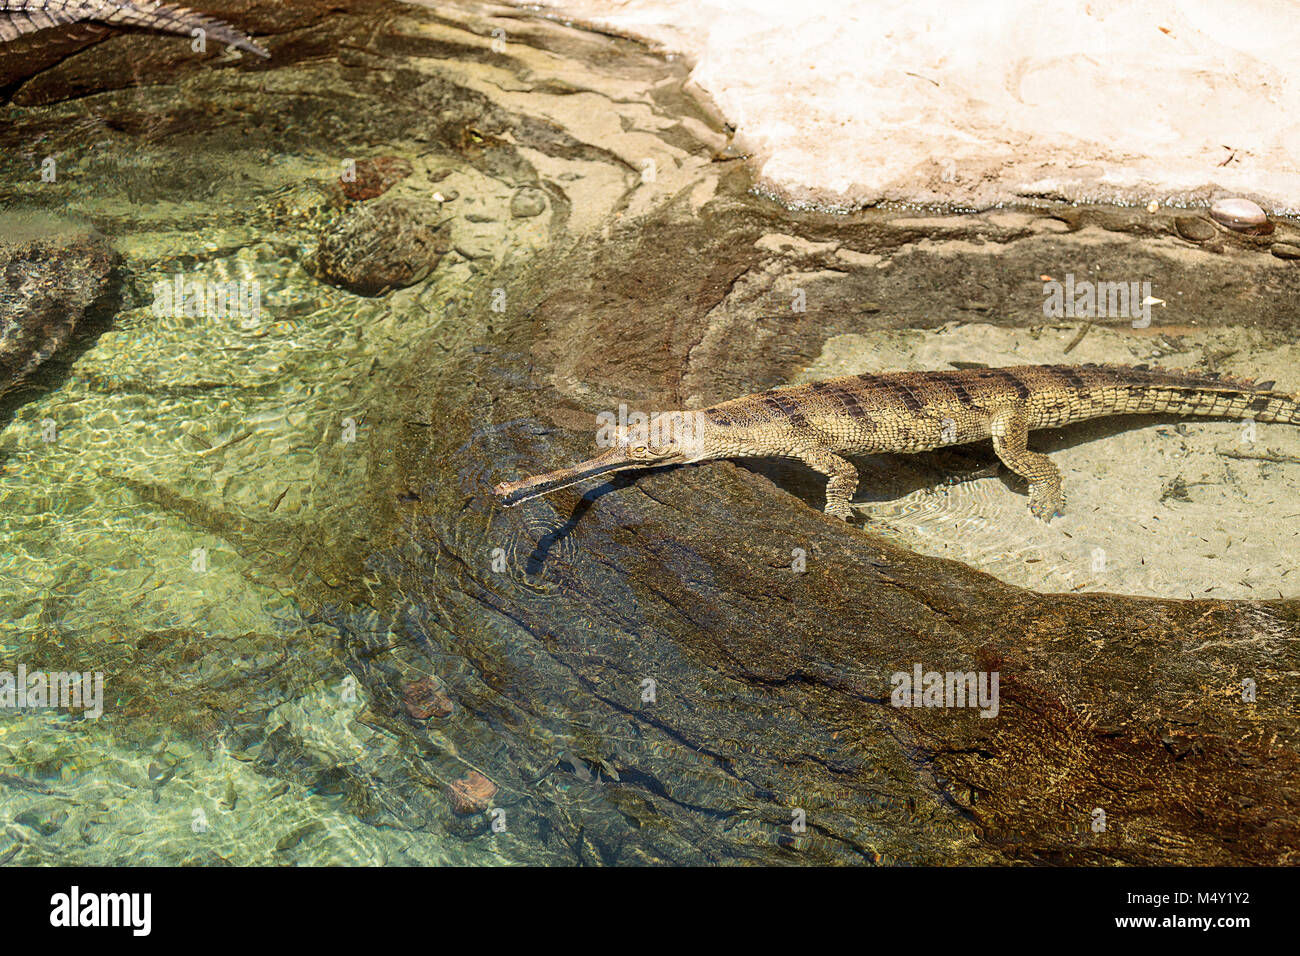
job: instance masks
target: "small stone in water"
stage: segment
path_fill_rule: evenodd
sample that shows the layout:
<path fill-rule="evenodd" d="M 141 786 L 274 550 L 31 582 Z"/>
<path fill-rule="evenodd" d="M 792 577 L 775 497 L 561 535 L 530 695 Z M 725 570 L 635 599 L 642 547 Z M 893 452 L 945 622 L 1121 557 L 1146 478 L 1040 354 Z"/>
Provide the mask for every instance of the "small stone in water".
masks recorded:
<path fill-rule="evenodd" d="M 1183 216 L 1175 218 L 1174 227 L 1176 232 L 1180 237 L 1193 242 L 1202 242 L 1213 238 L 1216 234 L 1216 230 L 1211 222 L 1199 216 Z"/>
<path fill-rule="evenodd" d="M 376 296 L 388 290 L 410 286 L 424 279 L 437 265 L 447 247 L 437 222 L 437 208 L 414 203 L 382 199 L 358 205 L 325 228 L 311 265 L 317 278 L 361 295 Z"/>
<path fill-rule="evenodd" d="M 414 719 L 425 720 L 435 717 L 440 718 L 450 715 L 455 707 L 442 681 L 434 676 L 428 676 L 406 684 L 402 690 L 403 703 L 406 710 Z"/>
<path fill-rule="evenodd" d="M 524 188 L 515 193 L 510 204 L 511 217 L 518 218 L 536 217 L 546 211 L 547 205 L 544 193 L 540 190 L 533 188 Z"/>
<path fill-rule="evenodd" d="M 1216 221 L 1227 228 L 1247 234 L 1256 235 L 1266 234 L 1272 231 L 1272 226 L 1262 208 L 1250 200 L 1238 198 L 1217 200 L 1210 209 L 1210 216 Z"/>
<path fill-rule="evenodd" d="M 497 791 L 497 786 L 482 774 L 472 770 L 467 776 L 452 782 L 447 791 L 448 798 L 455 813 L 465 815 L 483 812 L 488 808 Z"/>
<path fill-rule="evenodd" d="M 348 178 L 340 178 L 340 184 L 347 198 L 354 201 L 362 201 L 375 198 L 381 195 L 398 182 L 412 174 L 412 164 L 403 158 L 391 156 L 382 156 L 357 161 Z"/>

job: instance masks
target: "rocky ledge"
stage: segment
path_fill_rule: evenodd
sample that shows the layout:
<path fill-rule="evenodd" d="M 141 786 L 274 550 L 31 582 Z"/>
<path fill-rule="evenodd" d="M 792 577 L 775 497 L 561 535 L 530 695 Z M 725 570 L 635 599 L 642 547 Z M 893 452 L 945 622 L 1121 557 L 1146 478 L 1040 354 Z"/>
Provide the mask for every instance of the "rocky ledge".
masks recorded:
<path fill-rule="evenodd" d="M 111 276 L 116 257 L 106 239 L 93 230 L 41 217 L 6 215 L 0 221 L 0 394 L 15 389 L 67 342 L 89 310 L 111 291 Z"/>

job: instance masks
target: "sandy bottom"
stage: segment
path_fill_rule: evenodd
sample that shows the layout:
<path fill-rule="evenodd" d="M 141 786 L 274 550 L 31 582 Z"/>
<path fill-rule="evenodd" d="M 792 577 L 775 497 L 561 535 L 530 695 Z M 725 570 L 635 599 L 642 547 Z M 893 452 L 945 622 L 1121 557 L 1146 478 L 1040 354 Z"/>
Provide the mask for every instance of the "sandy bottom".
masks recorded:
<path fill-rule="evenodd" d="M 1300 574 L 1293 573 L 1300 555 L 1300 427 L 1208 419 L 1129 416 L 1034 432 L 1030 448 L 1048 453 L 1063 473 L 1068 512 L 1047 525 L 1030 516 L 1023 483 L 1000 466 L 986 444 L 915 456 L 882 456 L 858 460 L 863 478 L 855 506 L 871 528 L 923 553 L 959 560 L 1016 585 L 1047 591 L 1101 591 L 1176 597 L 1271 599 L 1300 594 Z M 1300 392 L 1300 346 L 1268 344 L 1258 333 L 1236 329 L 1134 331 L 1093 328 L 1068 355 L 1064 353 L 1078 326 L 1024 330 L 961 323 L 930 331 L 888 331 L 835 337 L 797 382 L 863 372 L 949 368 L 952 361 L 1005 365 L 1101 362 L 1206 368 L 1261 380 L 1275 379 L 1281 391 Z"/>

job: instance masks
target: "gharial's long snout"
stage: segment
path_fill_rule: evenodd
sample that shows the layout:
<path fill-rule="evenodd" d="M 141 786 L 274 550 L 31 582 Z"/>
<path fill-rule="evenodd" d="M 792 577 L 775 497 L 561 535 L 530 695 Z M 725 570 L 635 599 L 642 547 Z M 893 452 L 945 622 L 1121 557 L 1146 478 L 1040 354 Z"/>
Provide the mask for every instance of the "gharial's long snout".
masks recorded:
<path fill-rule="evenodd" d="M 646 462 L 630 458 L 623 447 L 615 446 L 598 456 L 569 467 L 515 481 L 499 483 L 493 490 L 505 506 L 509 507 L 598 475 L 629 468 L 646 467 Z"/>

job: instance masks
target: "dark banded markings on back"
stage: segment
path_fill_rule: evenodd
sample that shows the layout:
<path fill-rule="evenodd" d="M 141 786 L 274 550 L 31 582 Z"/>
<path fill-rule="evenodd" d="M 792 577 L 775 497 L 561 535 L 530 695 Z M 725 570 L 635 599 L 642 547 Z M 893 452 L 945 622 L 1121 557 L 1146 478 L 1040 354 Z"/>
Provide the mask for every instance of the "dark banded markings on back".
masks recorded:
<path fill-rule="evenodd" d="M 912 390 L 910 386 L 904 383 L 896 382 L 891 385 L 890 389 L 891 393 L 900 398 L 907 409 L 913 413 L 920 413 L 925 408 L 925 403 L 920 400 Z"/>
<path fill-rule="evenodd" d="M 824 386 L 819 392 L 838 401 L 843 407 L 845 413 L 849 416 L 855 418 L 867 418 L 866 410 L 853 393 L 852 389 L 841 384 L 817 383 Z"/>
<path fill-rule="evenodd" d="M 728 426 L 732 424 L 732 419 L 725 413 L 715 408 L 708 408 L 703 410 L 703 413 L 710 422 L 722 426 Z"/>
<path fill-rule="evenodd" d="M 1051 375 L 1070 388 L 1082 394 L 1090 392 L 1092 387 L 1074 368 L 1067 366 L 1049 366 L 1049 370 Z"/>
<path fill-rule="evenodd" d="M 1269 396 L 1265 395 L 1261 395 L 1251 402 L 1246 411 L 1253 413 L 1257 413 L 1265 411 L 1268 407 L 1271 400 Z"/>
<path fill-rule="evenodd" d="M 953 390 L 960 406 L 969 408 L 975 407 L 975 403 L 973 398 L 961 380 L 953 378 L 945 381 Z"/>
<path fill-rule="evenodd" d="M 797 426 L 807 426 L 807 421 L 800 406 L 790 398 L 786 398 L 777 393 L 768 393 L 762 397 L 762 404 L 780 417 L 787 419 Z"/>
<path fill-rule="evenodd" d="M 987 379 L 1002 382 L 1011 388 L 1021 400 L 1029 399 L 1030 389 L 1022 379 L 1009 369 L 991 369 L 983 374 Z"/>

